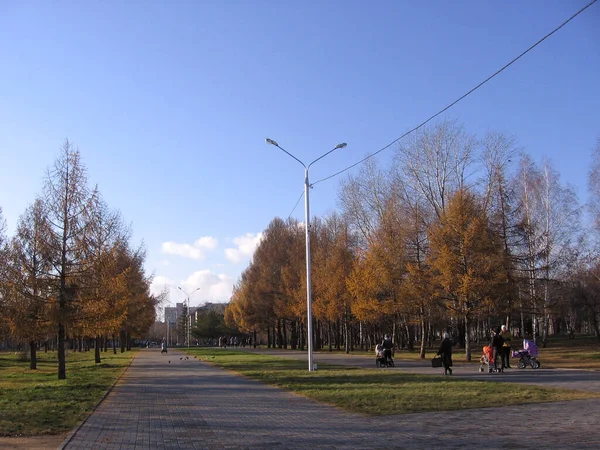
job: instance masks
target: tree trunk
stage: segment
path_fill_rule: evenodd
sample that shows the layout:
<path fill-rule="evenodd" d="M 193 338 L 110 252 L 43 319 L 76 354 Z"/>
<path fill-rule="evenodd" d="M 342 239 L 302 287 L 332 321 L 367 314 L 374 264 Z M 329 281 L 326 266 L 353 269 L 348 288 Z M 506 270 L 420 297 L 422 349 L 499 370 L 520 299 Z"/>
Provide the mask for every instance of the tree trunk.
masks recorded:
<path fill-rule="evenodd" d="M 95 341 L 94 349 L 95 357 L 95 362 L 96 364 L 100 364 L 101 363 L 100 350 L 101 344 L 101 340 L 100 336 L 96 336 Z"/>
<path fill-rule="evenodd" d="M 120 352 L 123 353 L 125 352 L 125 348 L 126 342 L 125 343 L 126 338 L 124 330 L 120 330 L 119 337 L 120 348 Z"/>
<path fill-rule="evenodd" d="M 420 354 L 420 358 L 423 359 L 425 358 L 425 348 L 426 338 L 425 321 L 423 316 L 421 316 L 420 326 L 421 328 L 421 339 Z"/>
<path fill-rule="evenodd" d="M 291 321 L 290 326 L 290 346 L 292 350 L 294 350 L 298 348 L 298 338 L 297 323 L 297 319 L 296 321 L 295 319 Z"/>
<path fill-rule="evenodd" d="M 66 379 L 66 369 L 65 346 L 65 328 L 61 318 L 60 320 L 59 318 L 58 327 L 58 379 L 62 380 Z"/>
<path fill-rule="evenodd" d="M 322 342 L 321 333 L 322 329 L 321 325 L 321 321 L 315 319 L 314 322 L 314 331 L 315 335 L 313 338 L 314 350 L 319 351 L 317 350 L 321 350 L 322 346 Z"/>
<path fill-rule="evenodd" d="M 465 334 L 464 333 L 465 339 L 465 351 L 466 359 L 469 363 L 471 360 L 471 348 L 470 335 L 469 324 L 469 320 L 468 316 L 465 316 L 464 320 Z"/>
<path fill-rule="evenodd" d="M 272 339 L 271 330 L 271 326 L 270 323 L 267 327 L 267 348 L 272 348 Z"/>
<path fill-rule="evenodd" d="M 30 352 L 30 369 L 32 370 L 36 370 L 37 368 L 37 344 L 34 340 L 29 342 Z"/>

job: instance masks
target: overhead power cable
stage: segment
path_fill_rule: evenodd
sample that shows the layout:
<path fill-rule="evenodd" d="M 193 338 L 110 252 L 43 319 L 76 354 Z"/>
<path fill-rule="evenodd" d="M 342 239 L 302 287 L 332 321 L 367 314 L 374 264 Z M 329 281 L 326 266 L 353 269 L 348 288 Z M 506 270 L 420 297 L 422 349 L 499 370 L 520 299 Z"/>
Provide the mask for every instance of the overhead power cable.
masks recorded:
<path fill-rule="evenodd" d="M 290 213 L 288 217 L 288 221 L 290 217 L 291 217 L 295 210 L 298 205 L 298 204 L 304 195 L 304 190 L 303 190 L 294 207 Z"/>
<path fill-rule="evenodd" d="M 553 30 L 540 39 L 508 63 L 484 80 L 467 92 L 439 111 L 418 125 L 375 152 L 367 156 L 361 160 L 331 175 L 312 183 L 312 185 L 325 181 L 351 169 L 385 150 L 405 137 L 422 127 L 435 118 L 446 111 L 465 98 L 502 72 L 559 30 L 584 11 L 598 0 L 593 0 L 574 14 Z"/>

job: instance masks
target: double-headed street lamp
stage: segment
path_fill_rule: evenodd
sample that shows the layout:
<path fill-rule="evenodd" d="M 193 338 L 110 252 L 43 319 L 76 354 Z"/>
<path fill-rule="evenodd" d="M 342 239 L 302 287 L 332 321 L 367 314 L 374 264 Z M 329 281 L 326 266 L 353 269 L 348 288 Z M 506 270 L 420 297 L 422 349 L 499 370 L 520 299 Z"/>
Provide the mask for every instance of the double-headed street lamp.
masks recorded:
<path fill-rule="evenodd" d="M 186 296 L 187 297 L 186 318 L 186 326 L 187 346 L 189 349 L 190 345 L 190 331 L 191 325 L 190 321 L 189 306 L 190 296 L 195 292 L 199 290 L 201 288 L 197 288 L 190 293 L 187 293 L 185 290 L 178 286 L 178 289 L 182 291 Z"/>
<path fill-rule="evenodd" d="M 305 169 L 305 232 L 306 254 L 306 275 L 307 297 L 307 332 L 308 354 L 308 371 L 314 371 L 313 356 L 313 341 L 312 318 L 311 280 L 311 266 L 310 243 L 310 223 L 309 200 L 309 191 L 310 187 L 309 180 L 309 168 L 315 163 L 337 149 L 346 147 L 347 143 L 342 143 L 337 145 L 332 149 L 307 165 L 283 148 L 274 140 L 267 138 L 266 142 L 271 145 L 275 146 L 300 163 Z"/>

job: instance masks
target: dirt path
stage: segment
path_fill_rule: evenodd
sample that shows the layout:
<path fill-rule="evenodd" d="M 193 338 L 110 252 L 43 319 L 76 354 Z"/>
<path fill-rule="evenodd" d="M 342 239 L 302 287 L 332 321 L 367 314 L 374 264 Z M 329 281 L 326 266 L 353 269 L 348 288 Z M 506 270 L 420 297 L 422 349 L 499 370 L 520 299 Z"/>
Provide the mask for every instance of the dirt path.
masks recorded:
<path fill-rule="evenodd" d="M 23 450 L 39 450 L 56 449 L 60 447 L 60 446 L 66 438 L 67 434 L 62 435 L 44 436 L 22 437 L 0 437 L 0 449 Z"/>

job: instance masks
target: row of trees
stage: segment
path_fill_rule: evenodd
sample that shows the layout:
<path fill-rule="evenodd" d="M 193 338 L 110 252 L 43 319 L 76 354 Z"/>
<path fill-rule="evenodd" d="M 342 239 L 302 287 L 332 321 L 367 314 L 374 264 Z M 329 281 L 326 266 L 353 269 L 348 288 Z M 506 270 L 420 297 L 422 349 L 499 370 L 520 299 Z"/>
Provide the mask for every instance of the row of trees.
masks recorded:
<path fill-rule="evenodd" d="M 6 235 L 6 225 L 0 213 L 0 318 L 2 338 L 29 345 L 31 356 L 31 368 L 36 369 L 36 351 L 40 344 L 56 344 L 58 352 L 58 379 L 66 379 L 65 340 L 72 339 L 83 343 L 82 348 L 95 347 L 96 363 L 100 363 L 100 348 L 106 349 L 106 342 L 111 339 L 116 353 L 116 341 L 120 341 L 121 351 L 128 347 L 130 338 L 143 336 L 155 320 L 155 307 L 161 299 L 150 294 L 151 279 L 144 273 L 145 250 L 141 247 L 133 249 L 130 243 L 130 233 L 117 212 L 111 211 L 102 199 L 98 189 L 89 187 L 86 170 L 80 159 L 80 153 L 66 140 L 60 154 L 46 175 L 42 192 L 20 217 L 14 235 L 10 240 Z"/>
<path fill-rule="evenodd" d="M 600 335 L 600 267 L 596 242 L 600 229 L 600 141 L 595 152 L 590 175 L 590 207 L 595 226 L 581 227 L 583 209 L 571 187 L 561 185 L 559 175 L 547 159 L 539 166 L 527 154 L 517 151 L 513 139 L 498 133 L 490 133 L 478 140 L 454 122 L 443 122 L 416 135 L 409 143 L 398 148 L 391 168 L 383 171 L 371 158 L 358 174 L 342 182 L 339 197 L 340 211 L 323 218 L 315 218 L 311 224 L 314 336 L 315 348 L 369 346 L 378 341 L 383 333 L 392 333 L 397 345 L 412 347 L 416 339 L 421 342 L 421 355 L 436 334 L 447 329 L 459 340 L 470 360 L 472 341 L 489 337 L 489 329 L 505 323 L 522 335 L 528 332 L 545 345 L 550 333 L 586 329 Z M 267 332 L 270 345 L 303 347 L 306 337 L 306 292 L 303 224 L 277 218 L 270 223 L 252 261 L 236 285 L 225 318 L 247 332 Z"/>

